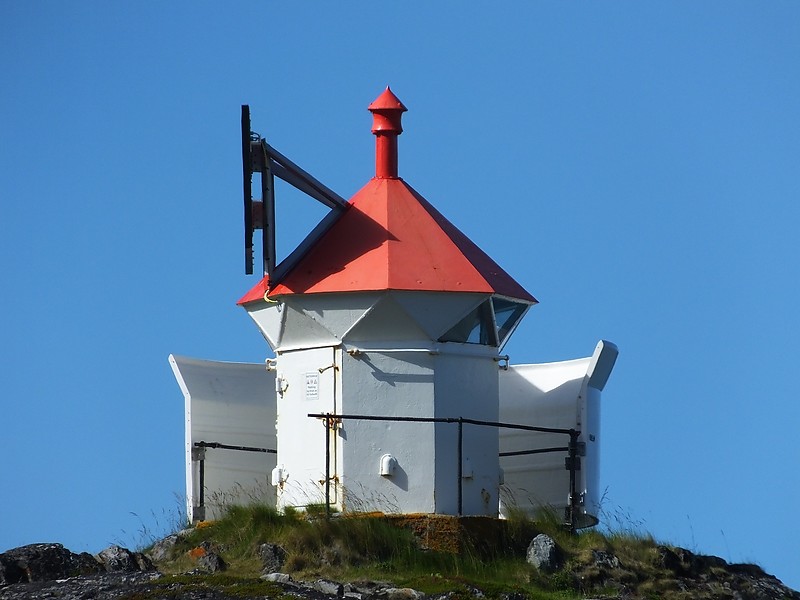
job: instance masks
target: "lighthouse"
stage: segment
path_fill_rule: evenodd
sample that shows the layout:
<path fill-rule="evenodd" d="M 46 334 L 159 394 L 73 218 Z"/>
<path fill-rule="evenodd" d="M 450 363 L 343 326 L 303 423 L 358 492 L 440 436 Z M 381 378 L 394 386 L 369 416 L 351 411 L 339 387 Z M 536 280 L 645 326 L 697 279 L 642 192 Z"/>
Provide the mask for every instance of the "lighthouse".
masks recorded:
<path fill-rule="evenodd" d="M 333 435 L 323 436 L 324 420 L 309 418 L 308 414 L 360 415 L 365 417 L 460 418 L 497 422 L 499 413 L 499 351 L 536 299 L 473 243 L 398 174 L 398 136 L 402 133 L 401 118 L 406 108 L 388 87 L 370 106 L 376 143 L 375 176 L 355 194 L 338 220 L 297 259 L 274 278 L 265 278 L 240 300 L 276 354 L 269 367 L 276 371 L 278 463 L 274 483 L 278 488 L 278 507 L 321 503 L 324 481 L 339 510 L 356 505 L 373 510 L 391 509 L 406 513 L 457 514 L 458 430 L 449 422 L 344 419 L 336 423 Z M 462 429 L 461 510 L 466 514 L 497 515 L 500 477 L 498 430 L 489 427 Z"/>
<path fill-rule="evenodd" d="M 601 340 L 591 357 L 541 365 L 510 365 L 502 349 L 536 299 L 399 175 L 398 140 L 406 107 L 388 87 L 368 107 L 376 140 L 375 174 L 348 202 L 336 195 L 262 141 L 254 142 L 243 117 L 246 232 L 251 223 L 248 146 L 262 143 L 262 208 L 272 204 L 270 168 L 311 195 L 320 190 L 332 211 L 296 250 L 274 267 L 274 251 L 265 242 L 275 233 L 266 208 L 263 213 L 265 276 L 238 301 L 254 321 L 273 353 L 261 366 L 169 357 L 185 398 L 187 503 L 190 518 L 199 519 L 220 514 L 208 499 L 236 502 L 257 495 L 281 509 L 324 505 L 327 510 L 416 514 L 503 516 L 513 507 L 531 513 L 544 506 L 566 510 L 573 528 L 598 522 L 600 396 L 618 355 L 615 345 Z M 252 269 L 252 239 L 245 239 Z"/>

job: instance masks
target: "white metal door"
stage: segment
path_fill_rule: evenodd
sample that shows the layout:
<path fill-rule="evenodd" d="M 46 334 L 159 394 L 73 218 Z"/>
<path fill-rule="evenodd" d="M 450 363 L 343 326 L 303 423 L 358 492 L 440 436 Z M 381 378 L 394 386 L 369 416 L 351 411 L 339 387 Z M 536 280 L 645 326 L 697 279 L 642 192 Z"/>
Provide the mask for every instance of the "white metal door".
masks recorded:
<path fill-rule="evenodd" d="M 309 414 L 333 413 L 336 409 L 335 391 L 336 383 L 335 349 L 331 347 L 286 352 L 281 354 L 278 360 L 278 459 L 285 478 L 279 490 L 279 506 L 305 506 L 324 503 L 325 497 L 326 457 L 329 461 L 329 477 L 336 482 L 336 431 L 327 436 L 324 419 L 308 417 Z M 336 485 L 330 485 L 331 503 L 337 502 Z M 326 453 L 326 438 L 329 445 Z"/>

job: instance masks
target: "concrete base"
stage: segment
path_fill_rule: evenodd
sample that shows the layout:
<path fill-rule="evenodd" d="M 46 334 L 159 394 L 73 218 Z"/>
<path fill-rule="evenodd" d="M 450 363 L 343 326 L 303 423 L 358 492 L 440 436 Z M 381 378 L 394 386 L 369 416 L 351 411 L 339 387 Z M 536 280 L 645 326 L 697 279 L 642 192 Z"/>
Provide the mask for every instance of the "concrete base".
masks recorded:
<path fill-rule="evenodd" d="M 387 515 L 383 517 L 389 522 L 412 531 L 422 549 L 455 554 L 470 552 L 487 557 L 508 552 L 526 551 L 527 543 L 538 533 L 530 524 L 511 523 L 507 520 L 477 516 L 458 516 L 426 514 L 417 515 Z M 519 528 L 530 528 L 529 532 L 520 532 Z M 513 546 L 525 544 L 521 550 Z M 511 536 L 511 527 L 515 530 Z"/>

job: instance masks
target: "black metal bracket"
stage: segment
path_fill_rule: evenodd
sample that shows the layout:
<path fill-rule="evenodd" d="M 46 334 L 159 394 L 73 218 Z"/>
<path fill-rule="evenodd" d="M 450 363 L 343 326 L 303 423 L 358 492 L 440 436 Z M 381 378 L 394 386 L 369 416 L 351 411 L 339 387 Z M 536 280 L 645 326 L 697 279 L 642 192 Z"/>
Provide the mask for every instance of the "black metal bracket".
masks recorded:
<path fill-rule="evenodd" d="M 335 211 L 343 211 L 348 205 L 346 200 L 331 190 L 267 143 L 260 135 L 251 130 L 249 105 L 242 105 L 241 128 L 243 174 L 245 269 L 247 274 L 252 274 L 254 262 L 253 249 L 253 237 L 255 230 L 262 229 L 262 247 L 263 269 L 265 275 L 272 275 L 276 266 L 275 229 L 275 193 L 274 178 L 277 177 L 316 200 Z M 254 173 L 261 173 L 261 200 L 254 200 L 252 196 L 252 177 Z"/>

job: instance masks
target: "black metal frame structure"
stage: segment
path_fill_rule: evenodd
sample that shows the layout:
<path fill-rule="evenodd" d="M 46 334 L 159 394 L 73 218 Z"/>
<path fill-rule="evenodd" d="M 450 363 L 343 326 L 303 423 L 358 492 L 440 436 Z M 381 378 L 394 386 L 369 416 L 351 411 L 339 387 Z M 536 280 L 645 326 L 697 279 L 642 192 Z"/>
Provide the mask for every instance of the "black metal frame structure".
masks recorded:
<path fill-rule="evenodd" d="M 265 275 L 272 276 L 276 267 L 275 224 L 275 193 L 274 178 L 277 177 L 330 208 L 335 213 L 341 213 L 349 206 L 346 200 L 331 190 L 267 143 L 261 136 L 251 130 L 250 112 L 249 105 L 242 105 L 241 118 L 244 213 L 245 270 L 247 274 L 252 274 L 254 262 L 253 249 L 253 236 L 256 229 L 262 229 L 262 247 L 263 271 Z M 252 199 L 252 177 L 254 173 L 261 173 L 261 200 Z M 312 236 L 319 235 L 319 227 L 312 232 Z M 330 221 L 324 218 L 323 223 Z"/>

